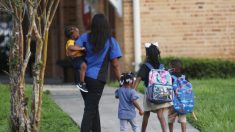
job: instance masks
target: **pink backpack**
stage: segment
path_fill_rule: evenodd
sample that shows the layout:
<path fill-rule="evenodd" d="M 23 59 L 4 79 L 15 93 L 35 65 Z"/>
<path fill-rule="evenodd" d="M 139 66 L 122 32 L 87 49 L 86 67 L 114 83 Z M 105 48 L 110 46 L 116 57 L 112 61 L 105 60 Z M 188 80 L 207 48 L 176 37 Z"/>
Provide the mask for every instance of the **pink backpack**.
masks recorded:
<path fill-rule="evenodd" d="M 164 70 L 164 66 L 161 64 L 159 68 L 160 69 L 154 69 L 150 63 L 145 63 L 146 66 L 150 69 L 149 76 L 149 80 L 147 90 L 147 97 L 149 101 L 155 104 L 159 104 L 168 102 L 172 102 L 172 97 L 173 93 L 172 86 L 172 79 L 171 75 L 168 71 Z"/>

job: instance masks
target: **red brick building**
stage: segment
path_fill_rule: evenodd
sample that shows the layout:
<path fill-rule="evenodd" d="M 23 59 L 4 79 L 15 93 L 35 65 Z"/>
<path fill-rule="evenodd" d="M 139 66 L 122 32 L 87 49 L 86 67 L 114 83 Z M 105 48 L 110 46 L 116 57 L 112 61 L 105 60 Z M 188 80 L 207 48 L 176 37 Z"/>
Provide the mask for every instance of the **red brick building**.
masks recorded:
<path fill-rule="evenodd" d="M 159 41 L 162 56 L 183 56 L 201 58 L 214 58 L 235 59 L 235 1 L 231 0 L 223 1 L 225 0 L 207 0 L 206 2 L 202 0 L 190 0 L 186 1 L 174 0 L 140 0 L 140 7 L 141 41 L 142 47 L 141 54 L 144 58 L 145 53 L 143 45 L 144 42 L 155 41 Z M 51 55 L 48 59 L 47 76 L 53 77 L 60 77 L 62 80 L 64 76 L 63 70 L 56 64 L 56 61 L 65 58 L 64 47 L 65 39 L 63 33 L 64 26 L 69 25 L 78 25 L 81 31 L 85 31 L 82 14 L 83 13 L 82 0 L 68 0 L 70 1 L 61 0 L 54 23 L 51 29 L 50 54 Z M 88 0 L 92 2 L 91 4 L 93 12 L 104 12 L 110 21 L 114 36 L 116 37 L 120 44 L 122 49 L 123 55 L 121 62 L 123 70 L 133 70 L 134 54 L 134 42 L 133 9 L 133 0 L 122 0 L 122 16 L 120 17 L 116 12 L 113 6 L 107 0 L 100 0 L 94 1 Z M 68 75 L 72 71 L 67 71 Z"/>
<path fill-rule="evenodd" d="M 138 54 L 143 58 L 145 55 L 144 42 L 152 42 L 159 41 L 162 56 L 184 56 L 196 58 L 212 58 L 235 59 L 235 0 L 188 0 L 184 1 L 180 0 L 137 0 L 139 3 L 141 49 Z M 134 33 L 133 6 L 134 0 L 115 0 L 121 2 L 122 7 L 121 10 L 122 14 L 118 16 L 116 9 L 109 1 L 116 1 L 114 0 L 87 0 L 88 4 L 90 1 L 90 6 L 84 6 L 85 0 L 68 0 L 70 1 L 61 0 L 59 7 L 50 31 L 50 43 L 48 53 L 48 60 L 46 72 L 46 77 L 54 78 L 60 80 L 72 80 L 72 70 L 65 71 L 55 63 L 59 60 L 63 60 L 65 56 L 64 46 L 66 41 L 63 31 L 66 25 L 77 25 L 84 33 L 86 24 L 89 20 L 89 14 L 84 14 L 90 11 L 93 14 L 100 12 L 104 13 L 109 19 L 112 29 L 113 34 L 117 39 L 120 44 L 123 54 L 121 61 L 123 71 L 135 70 L 133 64 L 135 62 L 134 45 Z"/>

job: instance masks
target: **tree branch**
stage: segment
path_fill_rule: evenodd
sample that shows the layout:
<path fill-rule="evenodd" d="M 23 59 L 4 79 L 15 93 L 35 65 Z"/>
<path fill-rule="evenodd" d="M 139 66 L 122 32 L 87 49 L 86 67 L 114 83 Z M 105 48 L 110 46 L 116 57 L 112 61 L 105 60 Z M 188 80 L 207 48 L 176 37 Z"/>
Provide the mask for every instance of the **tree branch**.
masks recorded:
<path fill-rule="evenodd" d="M 11 7 L 7 7 L 9 6 L 3 1 L 0 2 L 0 7 L 2 7 L 8 9 Z"/>
<path fill-rule="evenodd" d="M 14 13 L 10 5 L 7 4 L 6 1 L 1 1 L 0 4 L 0 11 L 1 11 L 12 14 Z"/>
<path fill-rule="evenodd" d="M 50 13 L 49 23 L 49 27 L 50 25 L 51 24 L 55 14 L 60 1 L 61 0 L 56 0 L 56 2 L 53 8 L 53 10 L 51 14 Z"/>
<path fill-rule="evenodd" d="M 49 29 L 48 30 L 49 26 L 49 20 L 52 6 L 53 6 L 55 0 L 51 0 L 47 11 L 47 9 L 45 9 L 46 11 L 45 10 L 46 14 L 44 14 L 45 16 L 44 15 L 45 18 L 44 19 L 46 20 L 44 24 L 45 24 L 44 27 L 44 28 L 43 32 L 44 30 L 43 35 L 44 40 L 46 36 L 46 33 Z"/>
<path fill-rule="evenodd" d="M 12 1 L 13 0 L 8 0 L 9 2 L 9 6 L 11 10 L 13 10 Z"/>
<path fill-rule="evenodd" d="M 26 56 L 24 60 L 23 65 L 20 72 L 21 72 L 21 75 L 22 73 L 24 77 L 26 69 L 27 68 L 28 62 L 30 58 L 31 54 L 30 49 L 28 52 L 27 50 Z"/>
<path fill-rule="evenodd" d="M 2 8 L 0 6 L 0 11 L 3 12 L 10 13 L 8 14 L 13 14 L 13 11 L 9 10 L 10 9 Z"/>

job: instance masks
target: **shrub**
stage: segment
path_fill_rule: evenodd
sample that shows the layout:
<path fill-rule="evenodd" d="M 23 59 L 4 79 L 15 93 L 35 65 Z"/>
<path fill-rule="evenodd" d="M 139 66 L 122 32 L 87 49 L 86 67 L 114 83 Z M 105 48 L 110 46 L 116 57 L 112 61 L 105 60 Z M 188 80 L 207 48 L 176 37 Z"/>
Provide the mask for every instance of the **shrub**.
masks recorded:
<path fill-rule="evenodd" d="M 171 59 L 178 59 L 182 61 L 184 69 L 183 70 L 186 75 L 190 78 L 198 78 L 196 79 L 205 78 L 224 78 L 235 77 L 235 61 L 224 60 L 216 59 L 203 59 L 185 58 L 177 58 L 169 57 L 165 58 L 162 58 L 161 61 L 167 68 Z"/>

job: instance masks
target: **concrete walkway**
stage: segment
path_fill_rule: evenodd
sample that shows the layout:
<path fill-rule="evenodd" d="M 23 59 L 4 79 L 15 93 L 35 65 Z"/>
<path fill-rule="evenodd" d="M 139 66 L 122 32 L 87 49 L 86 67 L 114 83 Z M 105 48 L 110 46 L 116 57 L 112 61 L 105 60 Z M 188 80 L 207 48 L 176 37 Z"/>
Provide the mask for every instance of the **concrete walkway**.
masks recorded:
<path fill-rule="evenodd" d="M 50 90 L 51 92 L 52 97 L 59 106 L 65 112 L 80 126 L 81 126 L 82 116 L 83 116 L 84 104 L 82 97 L 79 90 L 73 85 L 45 85 L 44 89 L 46 90 Z M 100 110 L 101 126 L 102 132 L 119 132 L 119 121 L 117 116 L 118 106 L 118 100 L 114 98 L 114 93 L 115 89 L 111 88 L 105 87 L 100 103 Z M 152 132 L 161 131 L 160 125 L 156 115 L 155 113 L 151 113 L 148 126 L 147 128 L 147 132 Z M 187 124 L 187 132 L 199 132 L 189 124 Z M 175 132 L 181 132 L 180 124 L 176 122 L 174 128 L 175 128 Z M 139 93 L 140 99 L 138 100 L 140 105 L 142 106 L 143 99 L 143 95 Z M 137 119 L 139 126 L 141 126 L 142 118 L 142 117 L 138 115 Z M 166 120 L 167 118 L 167 112 L 166 110 L 165 114 Z M 128 132 L 131 132 L 131 128 L 130 126 Z"/>

